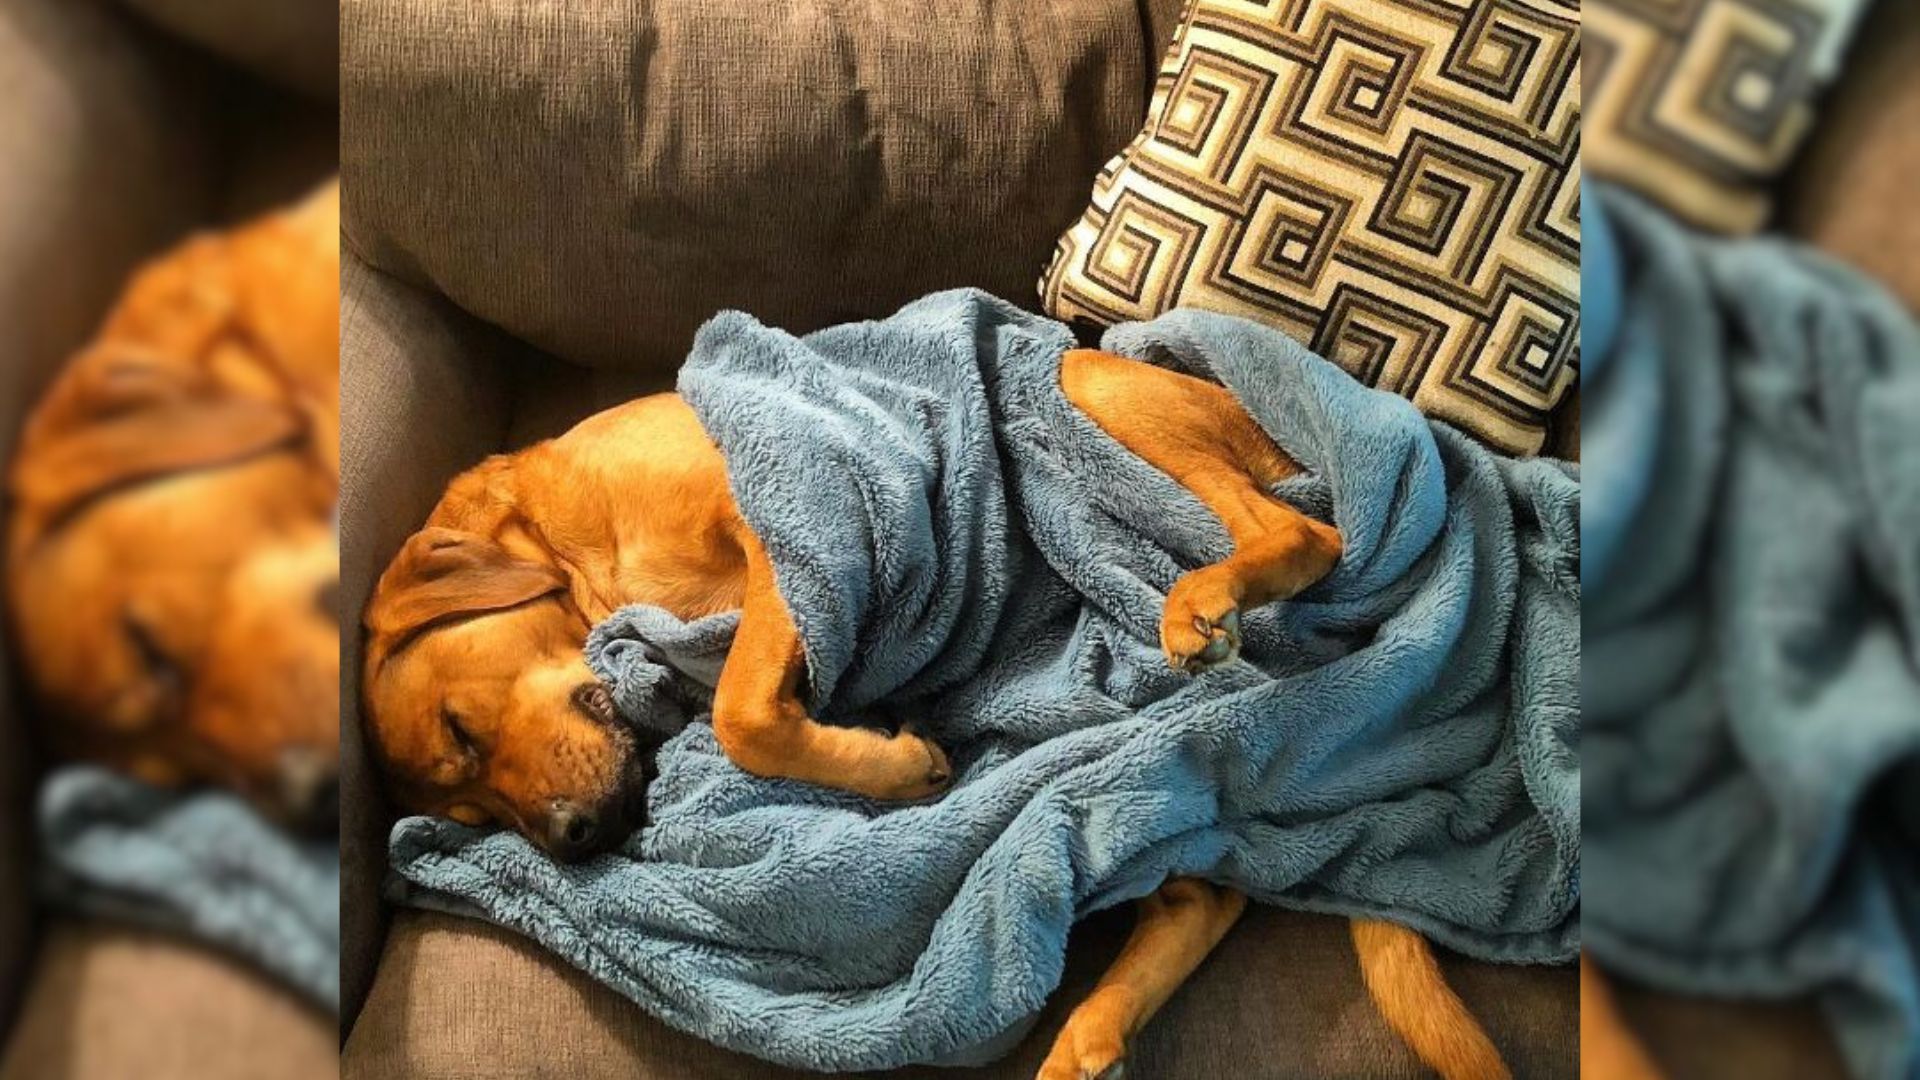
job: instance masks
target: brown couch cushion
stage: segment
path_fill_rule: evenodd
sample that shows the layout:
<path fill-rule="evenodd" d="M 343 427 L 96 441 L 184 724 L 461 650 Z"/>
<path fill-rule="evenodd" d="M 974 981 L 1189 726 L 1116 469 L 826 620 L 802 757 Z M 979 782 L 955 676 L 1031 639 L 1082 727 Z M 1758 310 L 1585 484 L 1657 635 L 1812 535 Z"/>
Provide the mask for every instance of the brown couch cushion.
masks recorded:
<path fill-rule="evenodd" d="M 1880 279 L 1920 312 L 1920 214 L 1915 213 L 1916 177 L 1920 177 L 1920 2 L 1880 2 L 1862 29 L 1859 42 L 1823 112 L 1823 122 L 1811 140 L 1785 200 L 1783 222 L 1786 229 Z"/>
<path fill-rule="evenodd" d="M 932 289 L 971 284 L 1030 305 L 1032 282 L 1059 232 L 1078 211 L 1093 173 L 1139 126 L 1150 49 L 1134 0 L 966 1 L 929 6 L 906 18 L 894 2 L 800 3 L 773 9 L 685 0 L 646 4 L 541 4 L 504 0 L 425 5 L 403 0 L 350 0 L 342 6 L 342 103 L 345 230 L 368 261 L 408 282 L 432 285 L 462 307 L 553 354 L 576 362 L 670 370 L 684 355 L 695 326 L 722 307 L 739 307 L 797 331 L 889 311 Z"/>
<path fill-rule="evenodd" d="M 87 922 L 55 924 L 41 952 L 31 993 L 0 1065 L 0 1080 L 252 1080 L 270 1076 L 280 1080 L 326 1080 L 338 1074 L 335 1022 L 250 968 L 228 958 L 165 935 Z"/>
<path fill-rule="evenodd" d="M 628 1002 L 516 936 L 483 923 L 410 911 L 396 917 L 381 974 L 344 1051 L 342 1076 L 351 1080 L 517 1080 L 525 1078 L 688 1080 L 699 1078 L 794 1080 L 813 1075 L 765 1065 L 669 1029 Z M 1256 908 L 1134 1043 L 1129 1075 L 1175 1078 L 1258 1076 L 1351 1080 L 1408 1080 L 1429 1075 L 1386 1027 L 1366 997 L 1342 920 Z M 1512 968 L 1449 959 L 1448 978 L 1479 1017 L 1520 1078 L 1569 1077 L 1576 1071 L 1578 986 L 1573 968 Z M 980 1070 L 906 1069 L 879 1076 L 940 1078 L 1031 1078 L 1071 1005 L 1083 997 L 1121 945 L 1132 916 L 1118 909 L 1095 916 L 1076 928 L 1063 983 L 1028 1037 L 1002 1061 Z"/>

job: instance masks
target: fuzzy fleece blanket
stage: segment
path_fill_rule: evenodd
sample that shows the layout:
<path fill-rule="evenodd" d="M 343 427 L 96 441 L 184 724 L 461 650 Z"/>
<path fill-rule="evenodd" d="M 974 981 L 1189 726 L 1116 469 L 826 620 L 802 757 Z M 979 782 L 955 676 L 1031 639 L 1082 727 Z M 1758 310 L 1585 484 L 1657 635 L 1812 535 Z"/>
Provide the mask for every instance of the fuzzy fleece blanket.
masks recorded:
<path fill-rule="evenodd" d="M 339 850 L 336 840 L 297 840 L 264 820 L 243 800 L 223 792 L 165 792 L 99 767 L 75 765 L 58 768 L 42 785 L 38 809 L 43 898 L 52 909 L 176 932 L 247 960 L 334 1013 L 340 1005 Z"/>
<path fill-rule="evenodd" d="M 1602 187 L 1585 205 L 1587 326 L 1582 442 L 1589 465 L 1585 528 L 1584 835 L 1589 869 L 1583 932 L 1604 965 L 1674 991 L 1737 998 L 1819 995 L 1855 1075 L 1920 1079 L 1920 324 L 1873 282 L 1783 239 L 1724 241 L 1697 236 L 1638 199 Z"/>
<path fill-rule="evenodd" d="M 1372 391 L 1278 332 L 1241 319 L 1183 312 L 1110 331 L 1105 347 L 1222 381 L 1306 471 L 1278 493 L 1344 532 L 1345 556 L 1329 577 L 1292 602 L 1246 612 L 1241 660 L 1195 678 L 1170 669 L 1157 644 L 1161 602 L 1178 575 L 1230 552 L 1220 523 L 1184 489 L 1123 449 L 1064 399 L 1057 379 L 1068 330 L 975 291 L 935 294 L 886 319 L 792 336 L 731 312 L 700 331 L 678 386 L 728 458 L 735 498 L 775 560 L 780 589 L 803 634 L 815 714 L 846 722 L 916 718 L 951 752 L 957 786 L 923 805 L 882 805 L 801 784 L 757 779 L 730 765 L 702 720 L 736 617 L 683 624 L 658 609 L 624 609 L 593 632 L 588 657 L 633 721 L 677 731 L 659 753 L 648 828 L 622 852 L 577 866 L 554 865 L 516 835 L 415 817 L 395 826 L 390 853 L 407 899 L 476 913 L 527 934 L 679 1028 L 776 1062 L 821 1070 L 987 1058 L 1016 1038 L 1059 981 L 1069 925 L 1084 914 L 1147 894 L 1170 875 L 1198 875 L 1278 906 L 1396 919 L 1474 957 L 1524 963 L 1567 961 L 1578 950 L 1579 480 L 1564 463 L 1502 460 L 1388 393 Z"/>

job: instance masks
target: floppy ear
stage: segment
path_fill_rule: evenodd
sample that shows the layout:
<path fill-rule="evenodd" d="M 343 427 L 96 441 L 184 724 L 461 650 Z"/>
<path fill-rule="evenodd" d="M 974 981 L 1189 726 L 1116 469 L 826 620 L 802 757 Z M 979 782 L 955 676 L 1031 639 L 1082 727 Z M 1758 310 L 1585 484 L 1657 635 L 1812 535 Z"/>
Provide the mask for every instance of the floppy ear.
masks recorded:
<path fill-rule="evenodd" d="M 512 555 L 499 544 L 472 532 L 431 526 L 413 535 L 379 580 L 365 615 L 365 626 L 387 653 L 428 625 L 446 618 L 509 608 L 567 587 L 567 579 L 558 569 Z"/>
<path fill-rule="evenodd" d="M 28 517 L 35 535 L 94 497 L 120 486 L 167 474 L 235 462 L 305 435 L 305 422 L 297 412 L 272 401 L 243 396 L 180 367 L 123 347 L 110 354 L 83 358 L 34 419 L 11 473 L 11 491 L 18 513 Z"/>

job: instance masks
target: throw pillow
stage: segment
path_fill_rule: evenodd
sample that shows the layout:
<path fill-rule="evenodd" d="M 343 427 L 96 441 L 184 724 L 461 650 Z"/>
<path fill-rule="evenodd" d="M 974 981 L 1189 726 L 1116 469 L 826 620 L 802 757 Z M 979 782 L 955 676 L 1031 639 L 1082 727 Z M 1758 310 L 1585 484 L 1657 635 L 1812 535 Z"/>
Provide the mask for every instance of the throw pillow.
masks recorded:
<path fill-rule="evenodd" d="M 1367 383 L 1405 394 L 1426 412 L 1512 453 L 1533 453 L 1541 446 L 1546 416 L 1577 379 L 1579 304 L 1579 3 L 1569 0 L 1195 0 L 1186 11 L 1157 81 L 1145 128 L 1097 175 L 1090 207 L 1062 238 L 1040 284 L 1044 307 L 1058 319 L 1110 324 L 1187 306 L 1239 314 L 1277 325 Z"/>

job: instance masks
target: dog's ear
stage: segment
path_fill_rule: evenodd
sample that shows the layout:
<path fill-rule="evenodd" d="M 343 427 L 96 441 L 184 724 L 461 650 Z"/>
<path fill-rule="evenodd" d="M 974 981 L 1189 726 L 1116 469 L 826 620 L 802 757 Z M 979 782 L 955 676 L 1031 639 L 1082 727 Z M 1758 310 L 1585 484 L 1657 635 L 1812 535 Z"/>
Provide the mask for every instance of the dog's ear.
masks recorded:
<path fill-rule="evenodd" d="M 185 368 L 122 346 L 105 346 L 113 351 L 83 357 L 31 422 L 12 470 L 10 488 L 18 520 L 16 532 L 40 533 L 88 501 L 117 487 L 168 474 L 235 462 L 305 436 L 305 421 L 297 412 L 274 401 L 243 395 Z"/>
<path fill-rule="evenodd" d="M 472 532 L 431 526 L 412 536 L 378 581 L 364 619 L 367 630 L 384 653 L 389 653 L 407 638 L 431 624 L 449 618 L 505 609 L 567 588 L 567 578 L 556 568 L 513 555 L 497 542 Z"/>

